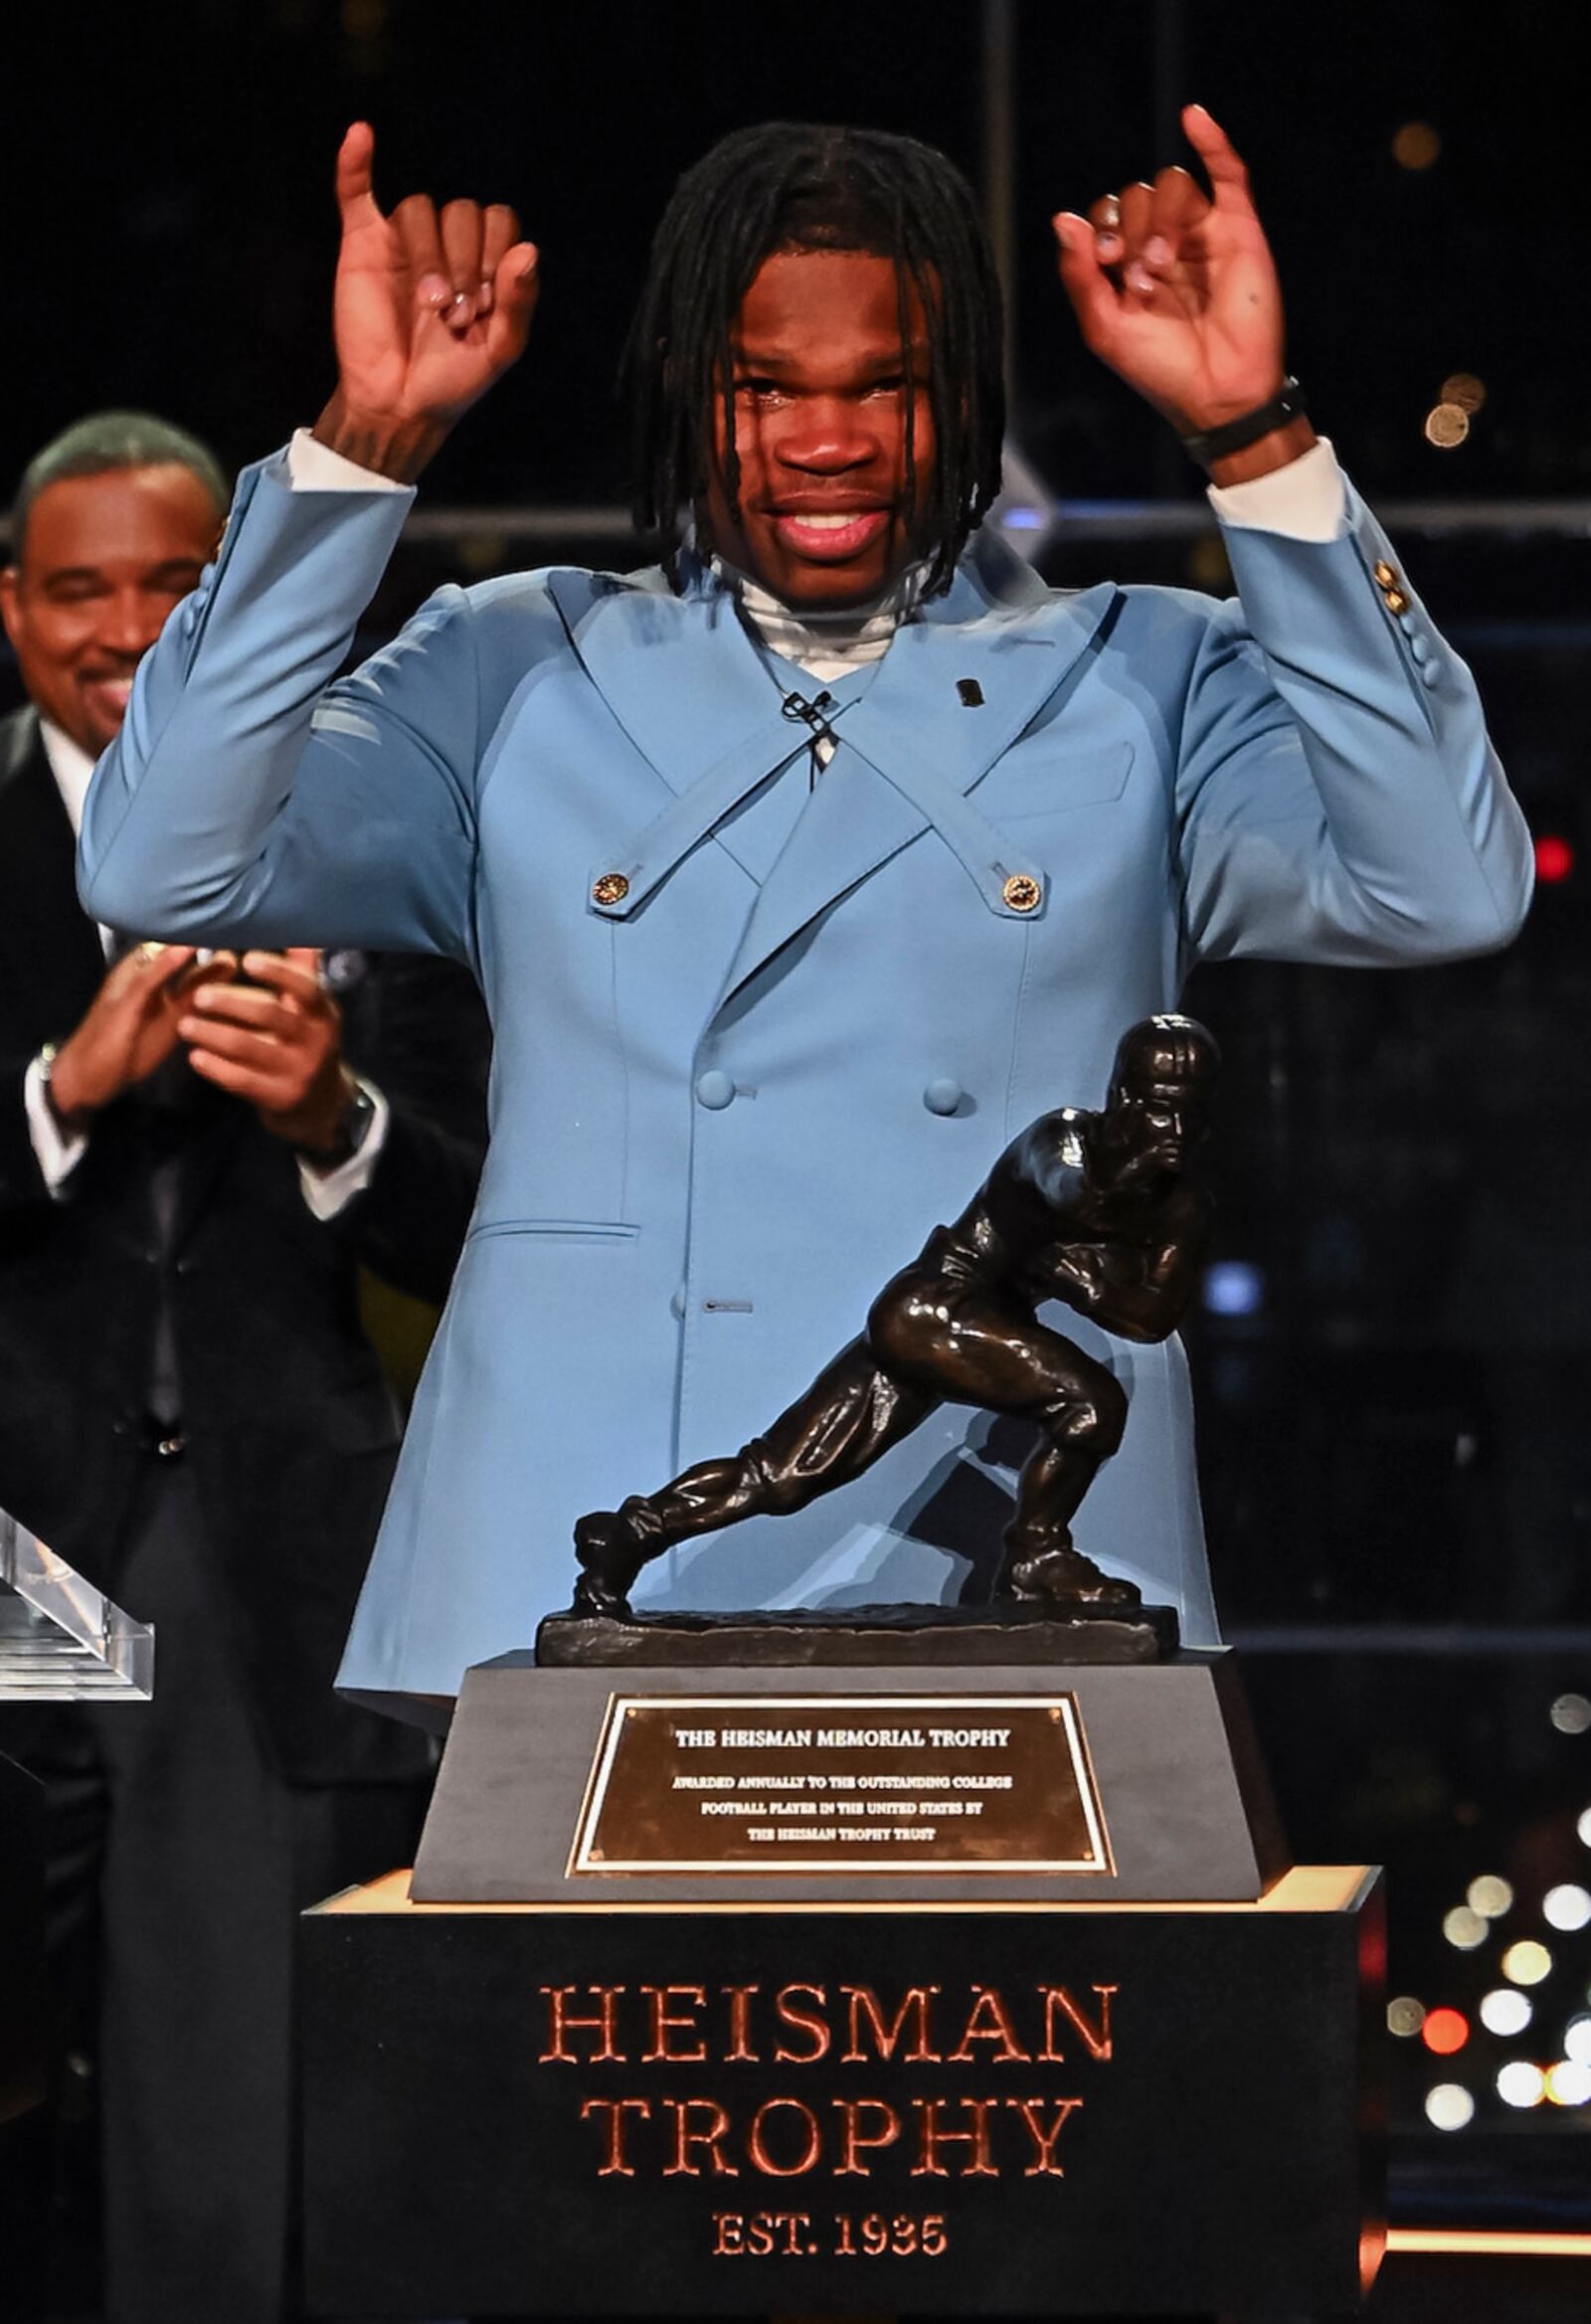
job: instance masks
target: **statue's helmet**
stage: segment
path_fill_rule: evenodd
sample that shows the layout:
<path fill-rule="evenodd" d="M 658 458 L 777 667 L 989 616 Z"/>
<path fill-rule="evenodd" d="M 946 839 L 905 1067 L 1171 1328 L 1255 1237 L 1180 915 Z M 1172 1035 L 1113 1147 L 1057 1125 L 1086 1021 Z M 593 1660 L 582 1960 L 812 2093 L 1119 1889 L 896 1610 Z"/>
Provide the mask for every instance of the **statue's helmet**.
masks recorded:
<path fill-rule="evenodd" d="M 1166 1013 L 1152 1015 L 1130 1028 L 1119 1043 L 1111 1081 L 1112 1091 L 1138 1096 L 1158 1090 L 1173 1090 L 1203 1097 L 1219 1071 L 1220 1052 L 1214 1037 L 1202 1024 L 1184 1014 Z"/>

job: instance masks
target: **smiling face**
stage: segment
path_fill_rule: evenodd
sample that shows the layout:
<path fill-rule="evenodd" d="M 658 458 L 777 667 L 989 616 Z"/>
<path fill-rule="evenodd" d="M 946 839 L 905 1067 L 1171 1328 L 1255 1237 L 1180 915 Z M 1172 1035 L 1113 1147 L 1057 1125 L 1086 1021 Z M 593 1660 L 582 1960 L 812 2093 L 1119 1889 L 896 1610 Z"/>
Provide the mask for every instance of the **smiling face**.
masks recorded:
<path fill-rule="evenodd" d="M 786 250 L 767 258 L 750 283 L 733 330 L 738 505 L 732 506 L 723 473 L 723 416 L 715 398 L 715 447 L 705 509 L 717 552 L 794 609 L 840 610 L 876 598 L 920 549 L 915 509 L 908 505 L 906 453 L 908 407 L 894 261 L 856 252 Z M 908 301 L 914 395 L 913 444 L 920 506 L 936 454 L 927 381 L 928 321 L 914 291 Z"/>
<path fill-rule="evenodd" d="M 194 587 L 216 544 L 221 518 L 204 483 L 181 464 L 159 464 L 61 479 L 42 490 L 30 509 L 19 563 L 0 576 L 0 609 L 30 699 L 89 755 L 97 757 L 119 732 L 137 662 L 155 639 L 175 604 Z"/>

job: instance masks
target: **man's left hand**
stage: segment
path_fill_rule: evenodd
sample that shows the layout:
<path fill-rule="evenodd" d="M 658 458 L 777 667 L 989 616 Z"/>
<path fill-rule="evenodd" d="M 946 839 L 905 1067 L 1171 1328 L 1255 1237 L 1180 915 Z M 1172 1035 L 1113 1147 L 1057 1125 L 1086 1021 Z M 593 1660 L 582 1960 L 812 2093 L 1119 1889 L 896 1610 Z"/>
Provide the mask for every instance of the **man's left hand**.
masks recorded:
<path fill-rule="evenodd" d="M 1202 106 L 1187 106 L 1181 116 L 1184 130 L 1209 174 L 1213 198 L 1207 198 L 1187 171 L 1173 167 L 1095 203 L 1088 219 L 1066 212 L 1054 219 L 1061 275 L 1088 345 L 1184 435 L 1213 431 L 1262 407 L 1278 394 L 1285 381 L 1283 305 L 1273 257 L 1251 198 L 1246 168 L 1224 132 Z M 1315 440 L 1306 421 L 1292 423 L 1302 440 L 1283 454 L 1291 457 Z"/>
<path fill-rule="evenodd" d="M 264 1126 L 274 1135 L 311 1153 L 334 1154 L 354 1083 L 342 1059 L 340 1012 L 320 978 L 320 955 L 314 948 L 290 948 L 282 953 L 252 951 L 243 956 L 242 971 L 251 983 L 203 986 L 178 1028 L 196 1073 L 254 1106 Z"/>

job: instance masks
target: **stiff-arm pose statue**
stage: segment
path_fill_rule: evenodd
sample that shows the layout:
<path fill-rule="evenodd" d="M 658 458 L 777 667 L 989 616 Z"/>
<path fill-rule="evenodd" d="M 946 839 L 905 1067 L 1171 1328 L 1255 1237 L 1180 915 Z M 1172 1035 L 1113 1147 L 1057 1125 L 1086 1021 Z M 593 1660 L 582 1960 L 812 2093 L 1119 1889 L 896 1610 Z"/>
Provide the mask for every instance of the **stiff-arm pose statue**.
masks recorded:
<path fill-rule="evenodd" d="M 1122 1337 L 1142 1342 L 1166 1338 L 1184 1311 L 1205 1237 L 1209 1201 L 1182 1173 L 1205 1129 L 1208 1090 L 1219 1061 L 1213 1038 L 1190 1018 L 1164 1013 L 1131 1028 L 1118 1048 L 1107 1105 L 1099 1114 L 1066 1108 L 1041 1117 L 1008 1146 L 972 1202 L 952 1226 L 936 1228 L 918 1258 L 889 1282 L 872 1306 L 865 1328 L 772 1425 L 732 1458 L 698 1463 L 653 1496 L 630 1496 L 617 1513 L 591 1513 L 576 1523 L 578 1611 L 619 1614 L 642 1565 L 675 1543 L 755 1515 L 787 1515 L 859 1476 L 947 1400 L 1035 1420 L 1040 1440 L 1024 1466 L 995 1595 L 1109 1605 L 1138 1604 L 1138 1587 L 1108 1575 L 1074 1547 L 1069 1523 L 1101 1464 L 1118 1449 L 1127 1418 L 1127 1394 L 1111 1371 L 1036 1317 L 1042 1302 L 1058 1299 Z"/>

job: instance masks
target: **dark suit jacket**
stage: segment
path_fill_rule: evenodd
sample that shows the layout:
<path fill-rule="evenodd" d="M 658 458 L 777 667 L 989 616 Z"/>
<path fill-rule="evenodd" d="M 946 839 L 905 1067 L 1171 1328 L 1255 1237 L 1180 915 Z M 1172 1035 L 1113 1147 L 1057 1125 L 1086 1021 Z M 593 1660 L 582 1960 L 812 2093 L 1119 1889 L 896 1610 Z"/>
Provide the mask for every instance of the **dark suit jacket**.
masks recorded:
<path fill-rule="evenodd" d="M 115 1594 L 118 1556 L 148 1453 L 143 1434 L 161 1288 L 169 1297 L 182 1384 L 182 1416 L 229 1619 L 273 1756 L 298 1781 L 383 1779 L 414 1760 L 417 1738 L 334 1698 L 332 1680 L 391 1475 L 399 1431 L 395 1407 L 358 1318 L 359 1261 L 406 1291 L 442 1299 L 467 1224 L 484 1148 L 485 1016 L 471 980 L 452 964 L 396 956 L 336 955 L 329 964 L 343 1015 L 347 1059 L 389 1098 L 392 1120 L 370 1186 L 332 1222 L 318 1223 L 303 1200 L 295 1157 L 245 1105 L 180 1072 L 177 1109 L 136 1093 L 105 1109 L 60 1201 L 47 1194 L 30 1142 L 21 1086 L 31 1057 L 80 1022 L 106 972 L 99 936 L 75 897 L 73 838 L 32 711 L 0 721 L 0 1502 L 96 1584 Z M 161 1236 L 151 1196 L 152 1171 L 174 1155 L 175 1219 Z"/>

